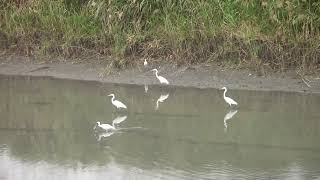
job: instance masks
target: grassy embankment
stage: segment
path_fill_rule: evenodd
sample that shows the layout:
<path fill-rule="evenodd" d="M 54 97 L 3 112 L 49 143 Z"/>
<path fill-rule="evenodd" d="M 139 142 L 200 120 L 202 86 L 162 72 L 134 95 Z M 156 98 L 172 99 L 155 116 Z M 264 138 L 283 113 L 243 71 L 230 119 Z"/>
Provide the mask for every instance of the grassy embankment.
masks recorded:
<path fill-rule="evenodd" d="M 242 65 L 260 70 L 264 68 L 279 70 L 285 70 L 289 68 L 298 68 L 304 72 L 310 72 L 320 68 L 320 2 L 313 0 L 308 1 L 300 0 L 287 0 L 235 1 L 210 0 L 206 1 L 194 0 L 163 1 L 159 0 L 81 0 L 76 4 L 71 0 L 21 0 L 19 4 L 13 0 L 2 0 L 5 2 L 0 5 L 0 28 L 1 50 L 7 52 L 11 50 L 33 56 L 40 56 L 89 57 L 95 56 L 112 58 L 104 58 L 115 67 L 124 67 L 130 64 L 135 64 L 137 59 L 148 57 L 154 60 L 173 61 L 179 64 L 188 64 L 204 62 L 217 62 L 225 64 Z"/>

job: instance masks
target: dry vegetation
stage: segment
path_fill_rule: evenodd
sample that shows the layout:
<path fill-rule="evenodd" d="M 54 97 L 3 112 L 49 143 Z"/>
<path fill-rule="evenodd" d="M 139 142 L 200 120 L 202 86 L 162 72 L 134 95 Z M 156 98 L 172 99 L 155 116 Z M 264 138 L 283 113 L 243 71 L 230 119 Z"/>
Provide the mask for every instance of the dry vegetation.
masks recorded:
<path fill-rule="evenodd" d="M 179 0 L 175 1 L 145 0 L 77 0 L 5 0 L 0 6 L 0 28 L 1 51 L 12 51 L 34 56 L 63 56 L 68 58 L 91 55 L 105 57 L 106 61 L 114 61 L 120 67 L 135 63 L 137 59 L 143 58 L 160 59 L 164 61 L 173 61 L 178 64 L 190 64 L 206 62 L 216 62 L 230 64 L 238 64 L 259 69 L 285 70 L 289 68 L 297 68 L 305 73 L 319 70 L 320 66 L 320 2 L 315 0 L 267 0 L 255 1 L 251 0 L 235 1 L 210 0 L 206 1 L 198 0 Z"/>

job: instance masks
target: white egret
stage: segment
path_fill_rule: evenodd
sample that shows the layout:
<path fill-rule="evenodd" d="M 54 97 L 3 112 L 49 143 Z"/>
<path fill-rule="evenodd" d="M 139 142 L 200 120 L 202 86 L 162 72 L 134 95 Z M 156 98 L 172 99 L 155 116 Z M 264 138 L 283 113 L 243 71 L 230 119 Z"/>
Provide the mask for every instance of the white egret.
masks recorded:
<path fill-rule="evenodd" d="M 146 59 L 144 59 L 144 67 L 147 67 L 148 63 Z"/>
<path fill-rule="evenodd" d="M 169 84 L 168 80 L 163 77 L 158 75 L 158 70 L 156 69 L 152 69 L 151 71 L 155 72 L 156 77 L 157 77 L 161 84 Z"/>
<path fill-rule="evenodd" d="M 100 127 L 100 128 L 105 130 L 108 131 L 112 130 L 116 130 L 116 125 L 124 121 L 125 119 L 126 121 L 127 116 L 120 116 L 118 117 L 117 117 L 113 120 L 112 125 L 108 124 L 102 124 L 98 121 L 97 123 L 96 121 L 96 125 L 94 128 L 95 130 L 96 126 Z"/>
<path fill-rule="evenodd" d="M 231 110 L 225 115 L 224 120 L 225 131 L 227 130 L 228 124 L 227 126 L 227 121 L 231 119 L 237 112 L 237 110 Z"/>
<path fill-rule="evenodd" d="M 224 89 L 224 94 L 223 95 L 224 99 L 226 102 L 227 103 L 231 106 L 230 107 L 233 105 L 238 105 L 238 103 L 229 97 L 225 97 L 227 96 L 225 95 L 227 91 L 227 88 L 225 87 L 221 88 Z"/>
<path fill-rule="evenodd" d="M 96 122 L 98 127 L 100 127 L 100 128 L 105 130 L 106 131 L 115 130 L 115 127 L 113 125 L 107 124 L 102 124 L 98 121 L 99 122 Z"/>
<path fill-rule="evenodd" d="M 112 97 L 111 101 L 114 106 L 117 106 L 115 107 L 119 109 L 122 108 L 127 109 L 126 105 L 121 102 L 117 100 L 114 100 L 115 96 L 114 94 L 110 94 L 107 96 L 112 96 Z"/>
<path fill-rule="evenodd" d="M 158 99 L 156 103 L 156 111 L 159 107 L 159 102 L 163 102 L 169 97 L 169 93 L 165 95 L 161 95 Z"/>

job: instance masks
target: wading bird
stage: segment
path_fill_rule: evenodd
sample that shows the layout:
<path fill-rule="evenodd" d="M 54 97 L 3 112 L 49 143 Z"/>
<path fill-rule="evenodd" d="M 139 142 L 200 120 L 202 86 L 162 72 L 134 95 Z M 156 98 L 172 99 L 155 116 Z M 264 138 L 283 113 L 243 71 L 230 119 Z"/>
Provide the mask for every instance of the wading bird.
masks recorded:
<path fill-rule="evenodd" d="M 148 63 L 146 59 L 144 59 L 144 67 L 147 67 Z"/>
<path fill-rule="evenodd" d="M 112 130 L 116 130 L 116 125 L 124 121 L 125 119 L 126 121 L 127 116 L 121 116 L 116 118 L 115 118 L 112 123 L 112 125 L 108 124 L 102 124 L 98 121 L 97 123 L 96 121 L 96 126 L 94 128 L 95 130 L 97 126 L 104 130 L 108 131 Z"/>
<path fill-rule="evenodd" d="M 227 91 L 227 88 L 225 87 L 221 88 L 224 89 L 224 94 L 223 95 L 224 99 L 226 102 L 227 103 L 231 106 L 230 107 L 233 105 L 238 105 L 238 103 L 229 97 L 225 97 L 227 96 L 225 95 Z"/>
<path fill-rule="evenodd" d="M 115 127 L 111 125 L 107 124 L 101 124 L 99 121 L 95 123 L 97 123 L 97 126 L 106 131 L 115 130 Z M 94 130 L 96 127 L 95 125 Z"/>
<path fill-rule="evenodd" d="M 127 109 L 126 105 L 121 102 L 117 100 L 114 100 L 115 96 L 114 94 L 110 94 L 107 96 L 112 96 L 112 97 L 111 101 L 114 106 L 116 106 L 117 110 L 118 109 L 122 108 Z"/>
<path fill-rule="evenodd" d="M 156 69 L 152 69 L 151 71 L 155 72 L 156 77 L 157 77 L 161 84 L 169 84 L 168 80 L 161 76 L 158 76 L 158 70 Z"/>

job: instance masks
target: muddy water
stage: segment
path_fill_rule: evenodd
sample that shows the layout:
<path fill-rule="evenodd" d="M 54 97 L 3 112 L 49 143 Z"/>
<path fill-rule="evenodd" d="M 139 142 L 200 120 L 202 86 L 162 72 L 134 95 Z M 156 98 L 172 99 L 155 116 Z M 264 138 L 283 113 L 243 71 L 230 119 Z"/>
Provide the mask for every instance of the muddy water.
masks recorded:
<path fill-rule="evenodd" d="M 222 91 L 213 89 L 194 89 L 150 86 L 146 89 L 142 86 L 127 86 L 112 84 L 39 78 L 7 76 L 0 76 L 0 179 L 22 179 L 26 180 L 49 179 L 307 179 L 320 178 L 320 96 L 294 93 L 242 91 L 230 90 L 226 93 L 238 101 L 239 107 L 233 110 L 228 107 L 222 98 Z M 103 123 L 112 123 L 113 119 L 117 122 L 116 131 L 110 132 L 96 131 L 93 128 L 98 120 Z M 106 95 L 113 92 L 117 98 L 128 106 L 128 110 L 124 111 L 115 109 Z"/>

